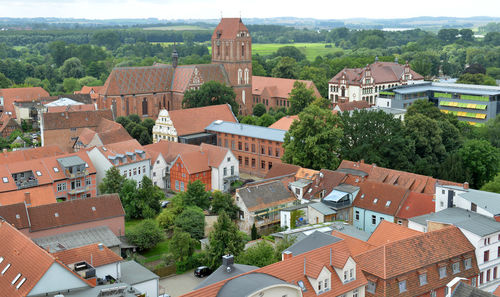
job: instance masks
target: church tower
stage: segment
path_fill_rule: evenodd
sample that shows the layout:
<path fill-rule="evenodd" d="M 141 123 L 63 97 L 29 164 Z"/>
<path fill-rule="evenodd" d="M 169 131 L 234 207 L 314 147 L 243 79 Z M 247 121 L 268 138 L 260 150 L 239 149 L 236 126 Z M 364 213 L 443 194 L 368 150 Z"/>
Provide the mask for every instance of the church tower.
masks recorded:
<path fill-rule="evenodd" d="M 222 18 L 215 30 L 212 36 L 212 64 L 222 64 L 226 71 L 230 83 L 236 94 L 236 99 L 240 107 L 240 113 L 244 115 L 252 113 L 252 66 L 251 37 L 248 30 L 240 18 Z"/>

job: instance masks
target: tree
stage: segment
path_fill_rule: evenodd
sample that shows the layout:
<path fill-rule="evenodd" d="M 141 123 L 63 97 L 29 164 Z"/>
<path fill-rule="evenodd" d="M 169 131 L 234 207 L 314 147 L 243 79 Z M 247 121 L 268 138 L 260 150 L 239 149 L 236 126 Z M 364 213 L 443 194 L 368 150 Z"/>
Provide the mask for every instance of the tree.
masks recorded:
<path fill-rule="evenodd" d="M 113 166 L 109 169 L 106 172 L 105 176 L 102 181 L 98 186 L 99 190 L 101 194 L 118 193 L 120 193 L 123 185 L 126 179 L 120 172 L 117 168 Z"/>
<path fill-rule="evenodd" d="M 280 259 L 281 259 L 283 251 L 285 250 L 293 244 L 294 244 L 297 238 L 296 236 L 286 235 L 281 240 L 276 243 L 275 250 L 275 258 L 279 260 Z"/>
<path fill-rule="evenodd" d="M 242 252 L 245 244 L 243 234 L 239 231 L 237 226 L 232 222 L 227 214 L 223 210 L 219 215 L 217 222 L 214 224 L 214 228 L 209 235 L 209 245 L 207 253 L 208 266 L 215 269 L 221 265 L 223 255 L 231 254 L 236 257 Z"/>
<path fill-rule="evenodd" d="M 331 111 L 322 109 L 315 105 L 311 105 L 299 114 L 299 121 L 294 121 L 289 130 L 285 135 L 284 143 L 283 145 L 285 152 L 282 158 L 283 162 L 317 170 L 324 169 L 336 169 L 339 164 L 338 154 L 340 147 L 340 139 L 342 136 L 342 130 L 338 127 L 340 122 L 338 116 L 333 115 Z"/>
<path fill-rule="evenodd" d="M 164 234 L 155 221 L 151 219 L 148 219 L 143 221 L 136 226 L 127 231 L 126 232 L 127 240 L 132 244 L 137 246 L 139 250 L 146 250 L 154 247 L 160 242 L 164 239 Z"/>
<path fill-rule="evenodd" d="M 12 84 L 12 83 L 4 74 L 0 72 L 0 88 L 9 88 Z"/>
<path fill-rule="evenodd" d="M 481 188 L 482 191 L 486 191 L 490 192 L 499 193 L 500 195 L 500 174 L 497 174 L 493 180 L 483 185 Z"/>
<path fill-rule="evenodd" d="M 298 77 L 297 72 L 297 64 L 295 59 L 288 57 L 281 57 L 276 65 L 272 70 L 272 73 L 271 73 L 273 77 L 284 78 L 294 79 Z"/>
<path fill-rule="evenodd" d="M 65 78 L 63 82 L 63 87 L 65 92 L 68 93 L 73 93 L 73 92 L 81 89 L 81 85 L 80 84 L 76 78 Z"/>
<path fill-rule="evenodd" d="M 290 219 L 291 224 L 290 229 L 295 229 L 296 227 L 297 222 L 300 218 L 304 216 L 304 211 L 299 209 L 295 210 L 294 210 L 291 212 Z"/>
<path fill-rule="evenodd" d="M 255 76 L 267 76 L 267 73 L 265 69 L 262 65 L 262 64 L 257 61 L 258 60 L 253 59 L 252 62 L 252 75 Z"/>
<path fill-rule="evenodd" d="M 188 232 L 192 238 L 197 239 L 201 239 L 204 237 L 205 217 L 202 209 L 198 207 L 194 206 L 188 206 L 175 218 L 174 223 L 175 226 L 185 232 Z"/>
<path fill-rule="evenodd" d="M 469 84 L 486 85 L 496 86 L 497 85 L 495 79 L 487 75 L 480 73 L 474 74 L 466 73 L 461 75 L 457 81 L 457 83 Z"/>
<path fill-rule="evenodd" d="M 219 214 L 223 211 L 233 220 L 238 219 L 239 208 L 234 202 L 234 200 L 231 195 L 227 193 L 223 193 L 219 191 L 214 191 L 212 194 L 213 199 L 212 200 L 212 207 L 211 209 L 213 213 Z"/>
<path fill-rule="evenodd" d="M 191 237 L 191 235 L 187 232 L 185 232 L 180 229 L 175 229 L 172 237 L 169 243 L 169 249 L 176 261 L 185 261 L 190 258 L 193 254 L 195 250 L 197 245 L 197 241 Z"/>
<path fill-rule="evenodd" d="M 484 130 L 485 138 L 489 140 L 491 144 L 497 148 L 500 148 L 500 114 L 495 117 L 495 118 L 488 121 L 483 129 Z"/>
<path fill-rule="evenodd" d="M 224 104 L 229 104 L 231 107 L 234 114 L 238 114 L 238 109 L 239 107 L 235 100 L 236 96 L 234 90 L 230 87 L 218 82 L 214 81 L 210 81 L 203 84 L 199 89 L 195 90 L 189 90 L 185 92 L 183 102 L 183 108 L 203 107 L 204 106 Z"/>
<path fill-rule="evenodd" d="M 63 64 L 60 69 L 61 76 L 64 78 L 80 78 L 84 76 L 84 69 L 79 59 L 75 57 L 70 58 L 63 62 Z"/>
<path fill-rule="evenodd" d="M 298 81 L 296 81 L 292 90 L 291 91 L 289 99 L 290 104 L 289 113 L 295 115 L 301 112 L 315 100 L 314 89 L 306 87 L 305 83 Z"/>
<path fill-rule="evenodd" d="M 86 76 L 82 78 L 81 78 L 78 80 L 80 84 L 80 85 L 85 86 L 98 86 L 102 85 L 102 81 L 99 80 L 94 77 L 90 76 Z"/>
<path fill-rule="evenodd" d="M 266 113 L 266 109 L 265 105 L 261 103 L 257 103 L 253 108 L 253 115 L 257 117 L 259 117 Z"/>
<path fill-rule="evenodd" d="M 184 192 L 180 192 L 171 198 L 169 206 L 160 213 L 156 219 L 160 227 L 164 229 L 169 231 L 173 230 L 174 226 L 175 219 L 185 208 L 183 196 L 184 196 Z"/>
<path fill-rule="evenodd" d="M 462 40 L 467 41 L 474 41 L 474 34 L 472 30 L 470 29 L 461 29 L 459 32 L 460 35 Z"/>
<path fill-rule="evenodd" d="M 277 120 L 273 116 L 267 113 L 265 114 L 263 114 L 260 118 L 259 117 L 257 122 L 259 126 L 268 127 L 273 124 Z"/>
<path fill-rule="evenodd" d="M 251 240 L 255 240 L 259 238 L 258 231 L 255 225 L 255 222 L 252 226 L 251 231 Z"/>
<path fill-rule="evenodd" d="M 237 258 L 237 263 L 242 264 L 251 265 L 261 267 L 269 265 L 278 261 L 275 257 L 275 251 L 272 245 L 265 241 L 260 241 L 255 245 L 242 252 Z"/>
<path fill-rule="evenodd" d="M 141 202 L 138 198 L 137 184 L 135 180 L 126 179 L 123 183 L 121 190 L 119 194 L 123 207 L 125 211 L 126 219 L 141 218 L 142 214 L 141 207 Z"/>
<path fill-rule="evenodd" d="M 184 196 L 184 201 L 185 205 L 190 206 L 196 206 L 202 209 L 208 209 L 210 205 L 210 194 L 205 190 L 206 186 L 200 179 L 195 181 L 191 182 L 187 185 L 187 190 Z"/>
<path fill-rule="evenodd" d="M 391 115 L 381 111 L 356 110 L 351 113 L 347 112 L 340 113 L 340 117 L 342 122 L 343 136 L 340 141 L 340 154 L 342 159 L 357 161 L 363 159 L 368 163 L 374 163 L 380 166 L 385 167 L 402 170 L 409 170 L 409 159 L 412 150 L 409 141 L 405 137 L 402 122 Z"/>
<path fill-rule="evenodd" d="M 294 46 L 283 46 L 285 47 L 280 47 L 275 54 L 276 56 L 287 57 L 293 58 L 295 61 L 299 62 L 306 59 L 306 56 L 299 49 Z"/>
<path fill-rule="evenodd" d="M 473 139 L 465 142 L 463 146 L 459 151 L 464 165 L 463 164 L 464 169 L 471 173 L 472 178 L 469 182 L 472 187 L 477 189 L 482 187 L 485 184 L 493 179 L 498 173 L 500 169 L 500 154 L 498 149 L 494 147 L 487 141 Z"/>
<path fill-rule="evenodd" d="M 142 203 L 140 204 L 141 218 L 152 218 L 156 216 L 160 211 L 160 201 L 165 200 L 165 194 L 159 187 L 154 185 L 151 179 L 144 175 L 140 186 L 138 190 L 137 197 Z"/>

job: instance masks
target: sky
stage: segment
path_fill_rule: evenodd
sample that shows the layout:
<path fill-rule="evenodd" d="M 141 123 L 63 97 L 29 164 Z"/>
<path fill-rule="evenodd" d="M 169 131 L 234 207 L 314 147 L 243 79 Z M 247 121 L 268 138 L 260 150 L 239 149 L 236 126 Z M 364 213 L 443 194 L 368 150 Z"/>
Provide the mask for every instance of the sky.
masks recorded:
<path fill-rule="evenodd" d="M 281 17 L 290 17 L 325 19 L 372 18 L 404 18 L 422 16 L 445 16 L 460 17 L 485 16 L 500 17 L 500 0 L 479 0 L 471 1 L 449 0 L 425 0 L 411 1 L 389 0 L 306 0 L 161 0 L 0 0 L 0 17 L 49 17 L 72 18 L 101 19 L 128 18 L 155 18 L 167 20 L 180 19 L 218 19 L 222 16 L 227 17 L 260 18 Z"/>

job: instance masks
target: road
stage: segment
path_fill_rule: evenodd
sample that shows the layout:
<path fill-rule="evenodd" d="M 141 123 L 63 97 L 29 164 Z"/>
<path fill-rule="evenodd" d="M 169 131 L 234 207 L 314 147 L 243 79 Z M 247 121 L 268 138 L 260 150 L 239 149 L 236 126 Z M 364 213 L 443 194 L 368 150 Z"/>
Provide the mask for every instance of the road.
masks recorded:
<path fill-rule="evenodd" d="M 176 275 L 169 277 L 164 278 L 159 281 L 161 287 L 165 288 L 165 293 L 169 294 L 172 297 L 177 297 L 181 295 L 189 292 L 193 290 L 199 283 L 206 278 L 198 278 L 193 275 L 194 270 L 190 270 L 181 275 Z M 159 293 L 164 293 L 161 289 Z"/>

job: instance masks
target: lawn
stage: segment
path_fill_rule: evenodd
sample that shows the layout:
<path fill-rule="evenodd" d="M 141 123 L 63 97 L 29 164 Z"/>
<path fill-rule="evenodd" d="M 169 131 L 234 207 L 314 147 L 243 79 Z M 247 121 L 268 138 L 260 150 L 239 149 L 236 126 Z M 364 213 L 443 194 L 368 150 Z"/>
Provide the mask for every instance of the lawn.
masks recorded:
<path fill-rule="evenodd" d="M 165 240 L 159 243 L 153 248 L 146 251 L 140 254 L 145 257 L 145 263 L 151 262 L 155 261 L 160 260 L 162 254 L 168 253 L 169 249 L 169 241 L 170 240 L 166 239 Z"/>
<path fill-rule="evenodd" d="M 133 220 L 126 220 L 125 223 L 125 230 L 127 230 L 134 227 L 139 224 L 142 220 L 143 219 L 135 219 Z"/>

